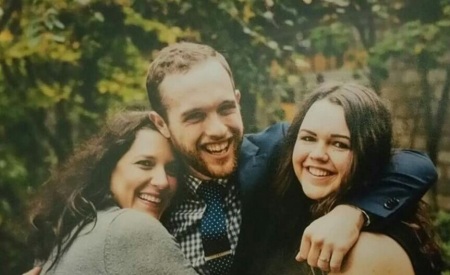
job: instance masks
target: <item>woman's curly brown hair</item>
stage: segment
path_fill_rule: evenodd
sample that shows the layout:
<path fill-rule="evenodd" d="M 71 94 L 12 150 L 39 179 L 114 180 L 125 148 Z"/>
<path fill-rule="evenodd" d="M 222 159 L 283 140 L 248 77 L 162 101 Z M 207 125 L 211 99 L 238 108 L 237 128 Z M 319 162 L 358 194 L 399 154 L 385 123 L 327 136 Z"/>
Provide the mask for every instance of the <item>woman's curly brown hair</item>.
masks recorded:
<path fill-rule="evenodd" d="M 90 222 L 95 222 L 97 217 L 97 211 L 115 205 L 110 192 L 110 177 L 119 159 L 128 151 L 135 139 L 137 132 L 142 129 L 156 129 L 145 111 L 128 111 L 120 112 L 108 120 L 106 124 L 99 133 L 88 140 L 79 147 L 75 151 L 64 164 L 55 169 L 46 183 L 42 185 L 29 204 L 28 218 L 31 228 L 28 241 L 33 250 L 36 261 L 47 261 L 53 249 L 57 250 L 52 262 L 53 266 L 77 236 L 83 227 Z"/>

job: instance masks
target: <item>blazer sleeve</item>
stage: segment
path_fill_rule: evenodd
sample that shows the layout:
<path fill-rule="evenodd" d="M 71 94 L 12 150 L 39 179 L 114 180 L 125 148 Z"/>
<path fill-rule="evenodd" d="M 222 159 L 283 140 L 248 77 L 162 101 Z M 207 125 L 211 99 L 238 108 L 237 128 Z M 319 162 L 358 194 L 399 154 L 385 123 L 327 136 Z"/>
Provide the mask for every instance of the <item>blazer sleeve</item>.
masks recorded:
<path fill-rule="evenodd" d="M 145 213 L 130 209 L 126 209 L 113 220 L 109 226 L 107 233 L 104 250 L 104 261 L 106 274 L 190 274 L 197 274 L 184 258 L 182 253 L 178 245 L 173 238 L 158 220 Z"/>
<path fill-rule="evenodd" d="M 369 229 L 381 228 L 393 219 L 417 203 L 426 192 L 437 179 L 437 174 L 435 166 L 425 154 L 412 150 L 397 150 L 394 154 L 388 167 L 381 178 L 379 183 L 372 184 L 366 192 L 353 197 L 346 202 L 364 210 L 371 217 L 371 222 Z"/>

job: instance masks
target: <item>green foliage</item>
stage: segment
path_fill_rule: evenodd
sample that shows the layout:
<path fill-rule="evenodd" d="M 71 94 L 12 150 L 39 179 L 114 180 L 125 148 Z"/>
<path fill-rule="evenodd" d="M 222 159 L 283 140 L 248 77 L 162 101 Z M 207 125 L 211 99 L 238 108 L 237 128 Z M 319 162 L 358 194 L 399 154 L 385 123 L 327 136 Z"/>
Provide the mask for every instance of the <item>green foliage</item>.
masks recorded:
<path fill-rule="evenodd" d="M 377 70 L 381 70 L 386 67 L 387 62 L 392 58 L 398 58 L 408 62 L 415 62 L 422 55 L 426 55 L 428 60 L 427 63 L 428 68 L 431 69 L 441 66 L 442 57 L 448 49 L 450 38 L 448 35 L 450 28 L 447 23 L 450 19 L 443 19 L 431 24 L 425 24 L 418 21 L 413 21 L 405 23 L 397 29 L 388 30 L 385 34 L 385 38 L 371 49 L 370 62 L 371 67 Z"/>
<path fill-rule="evenodd" d="M 390 58 L 399 58 L 410 62 L 414 62 L 422 55 L 426 55 L 427 59 L 427 66 L 431 69 L 444 65 L 441 61 L 449 62 L 441 58 L 447 53 L 450 40 L 448 34 L 450 30 L 450 6 L 449 1 L 439 1 L 441 3 L 442 16 L 436 19 L 432 22 L 424 22 L 418 19 L 407 21 L 402 24 L 389 29 L 384 34 L 384 39 L 375 45 L 371 50 L 371 58 L 376 66 L 381 66 L 387 62 Z"/>
<path fill-rule="evenodd" d="M 340 22 L 335 22 L 324 26 L 319 26 L 312 29 L 309 36 L 311 41 L 312 46 L 314 49 L 316 51 L 330 57 L 335 56 L 343 55 L 345 51 L 349 49 L 349 48 L 352 43 L 352 35 L 350 26 L 343 24 Z"/>
<path fill-rule="evenodd" d="M 444 259 L 447 269 L 450 268 L 450 213 L 443 211 L 439 211 L 436 215 L 435 222 L 434 220 L 434 225 L 441 240 L 441 245 L 443 253 Z"/>

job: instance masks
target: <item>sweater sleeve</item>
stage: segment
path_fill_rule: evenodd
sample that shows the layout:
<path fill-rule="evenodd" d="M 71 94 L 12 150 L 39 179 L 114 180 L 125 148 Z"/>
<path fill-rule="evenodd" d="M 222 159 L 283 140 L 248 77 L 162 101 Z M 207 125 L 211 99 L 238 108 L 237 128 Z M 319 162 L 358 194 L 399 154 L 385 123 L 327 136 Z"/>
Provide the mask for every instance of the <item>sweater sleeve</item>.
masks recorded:
<path fill-rule="evenodd" d="M 158 220 L 145 213 L 130 209 L 123 209 L 121 213 L 111 222 L 108 228 L 107 233 L 104 250 L 104 263 L 107 274 L 197 274 L 185 259 L 178 245 L 174 239 L 162 225 Z"/>

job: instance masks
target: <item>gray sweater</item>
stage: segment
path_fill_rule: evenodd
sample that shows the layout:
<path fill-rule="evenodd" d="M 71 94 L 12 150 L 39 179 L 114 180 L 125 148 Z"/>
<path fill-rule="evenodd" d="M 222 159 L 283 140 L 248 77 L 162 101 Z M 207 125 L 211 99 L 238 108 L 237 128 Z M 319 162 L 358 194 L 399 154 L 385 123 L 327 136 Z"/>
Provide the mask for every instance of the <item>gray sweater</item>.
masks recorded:
<path fill-rule="evenodd" d="M 98 212 L 96 224 L 92 223 L 85 226 L 66 252 L 60 259 L 57 265 L 48 271 L 50 261 L 44 264 L 41 274 L 175 274 L 196 274 L 185 259 L 177 243 L 158 220 L 145 213 L 130 209 L 122 209 L 114 207 L 103 211 Z"/>

